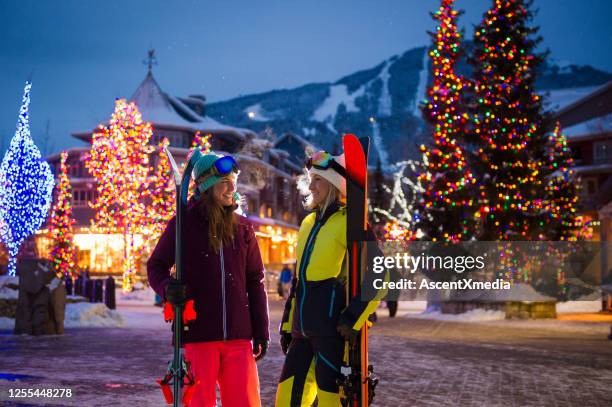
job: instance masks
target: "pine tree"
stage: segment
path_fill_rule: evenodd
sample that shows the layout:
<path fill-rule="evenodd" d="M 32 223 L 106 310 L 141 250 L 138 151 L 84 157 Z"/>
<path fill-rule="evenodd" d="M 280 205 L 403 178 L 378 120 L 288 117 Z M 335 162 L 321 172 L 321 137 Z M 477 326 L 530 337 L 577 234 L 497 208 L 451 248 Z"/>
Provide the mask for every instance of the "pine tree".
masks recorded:
<path fill-rule="evenodd" d="M 34 143 L 30 133 L 28 113 L 30 101 L 31 83 L 26 83 L 16 131 L 0 165 L 0 238 L 7 248 L 9 253 L 8 274 L 14 276 L 16 272 L 16 262 L 19 249 L 24 241 L 38 230 L 47 217 L 52 197 L 54 182 L 53 175 L 47 162 L 42 159 L 40 151 Z"/>
<path fill-rule="evenodd" d="M 72 196 L 72 192 L 70 182 L 67 173 L 66 163 L 68 155 L 66 152 L 62 152 L 60 162 L 59 182 L 56 189 L 55 201 L 51 211 L 49 226 L 49 235 L 52 241 L 51 258 L 54 270 L 58 276 L 76 276 L 75 263 L 75 247 L 73 241 L 73 225 L 75 221 L 72 216 L 72 208 L 71 204 Z"/>
<path fill-rule="evenodd" d="M 118 99 L 108 127 L 101 127 L 101 131 L 94 133 L 92 146 L 86 160 L 86 166 L 97 182 L 97 199 L 90 205 L 96 212 L 92 225 L 93 230 L 108 233 L 119 233 L 123 235 L 124 241 L 123 290 L 130 291 L 134 282 L 138 247 L 136 243 L 135 235 L 142 235 L 149 227 L 150 223 L 145 204 L 147 193 L 143 185 L 147 185 L 148 178 L 150 173 L 148 144 L 152 134 L 152 126 L 148 123 L 144 123 L 136 105 L 123 99 Z"/>
<path fill-rule="evenodd" d="M 549 217 L 547 224 L 547 234 L 549 239 L 554 241 L 561 240 L 575 240 L 577 231 L 581 225 L 577 215 L 579 187 L 574 171 L 571 169 L 574 165 L 567 139 L 561 131 L 560 124 L 557 122 L 552 132 L 548 133 L 546 174 L 549 173 L 546 188 L 545 210 Z"/>
<path fill-rule="evenodd" d="M 202 154 L 209 154 L 212 147 L 210 142 L 211 134 L 207 134 L 203 135 L 197 131 L 190 147 L 191 152 L 195 147 L 199 147 Z"/>
<path fill-rule="evenodd" d="M 213 134 L 207 134 L 203 135 L 197 131 L 190 147 L 190 151 L 189 155 L 190 157 L 194 150 L 197 146 L 199 148 L 201 153 L 205 155 L 210 154 L 212 150 L 212 146 L 210 140 Z M 188 190 L 188 200 L 191 199 L 195 192 L 195 183 L 191 179 L 189 180 L 190 184 Z"/>
<path fill-rule="evenodd" d="M 455 72 L 455 65 L 459 55 L 460 35 L 456 23 L 459 12 L 453 9 L 454 0 L 442 0 L 440 9 L 431 15 L 439 24 L 435 32 L 430 34 L 434 43 L 429 54 L 432 60 L 433 74 L 432 82 L 428 89 L 428 99 L 422 110 L 425 119 L 433 129 L 433 142 L 431 146 L 420 148 L 425 156 L 425 171 L 418 176 L 424 190 L 419 205 L 421 216 L 418 227 L 422 230 L 426 239 L 434 241 L 458 241 L 471 239 L 477 231 L 476 212 L 475 191 L 476 181 L 469 169 L 465 154 L 459 142 L 465 133 L 468 120 L 463 101 L 466 81 Z"/>
<path fill-rule="evenodd" d="M 151 221 L 151 228 L 149 234 L 149 238 L 152 242 L 156 242 L 161 235 L 167 223 L 175 214 L 175 200 L 176 198 L 174 180 L 169 160 L 164 150 L 169 144 L 168 138 L 163 138 L 158 147 L 158 162 L 152 182 L 148 189 L 150 201 L 149 210 L 149 217 Z"/>
<path fill-rule="evenodd" d="M 470 61 L 474 68 L 473 125 L 474 136 L 471 141 L 475 146 L 475 154 L 477 161 L 472 168 L 477 168 L 481 188 L 480 201 L 483 222 L 481 240 L 536 240 L 545 238 L 543 231 L 547 215 L 544 202 L 546 183 L 542 172 L 544 168 L 545 134 L 549 125 L 547 115 L 543 113 L 542 101 L 535 91 L 536 72 L 545 55 L 535 53 L 535 48 L 541 39 L 535 36 L 538 29 L 528 25 L 534 16 L 530 9 L 532 1 L 527 0 L 495 0 L 492 8 L 487 11 L 482 22 L 476 27 L 474 35 L 474 52 Z"/>

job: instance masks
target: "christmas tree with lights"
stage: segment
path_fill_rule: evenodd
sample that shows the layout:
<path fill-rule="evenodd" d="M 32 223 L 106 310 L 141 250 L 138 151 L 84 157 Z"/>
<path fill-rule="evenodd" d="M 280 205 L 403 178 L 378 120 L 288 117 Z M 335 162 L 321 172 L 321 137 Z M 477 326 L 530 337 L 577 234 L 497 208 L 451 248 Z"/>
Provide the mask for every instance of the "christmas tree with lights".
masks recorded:
<path fill-rule="evenodd" d="M 150 200 L 149 209 L 149 215 L 151 222 L 151 227 L 148 238 L 154 243 L 161 235 L 166 226 L 168 221 L 175 215 L 175 199 L 176 201 L 174 180 L 170 163 L 168 157 L 165 152 L 165 148 L 169 147 L 169 142 L 167 138 L 163 138 L 158 147 L 158 158 L 154 176 L 149 189 L 149 196 Z"/>
<path fill-rule="evenodd" d="M 59 182 L 56 189 L 55 201 L 52 208 L 49 223 L 49 235 L 53 243 L 52 244 L 51 254 L 52 266 L 58 276 L 65 276 L 76 277 L 75 262 L 75 247 L 73 241 L 73 225 L 75 221 L 72 216 L 72 192 L 70 182 L 67 173 L 67 168 L 66 163 L 68 155 L 66 152 L 62 152 L 60 162 Z"/>
<path fill-rule="evenodd" d="M 561 240 L 575 240 L 577 236 L 576 232 L 582 226 L 577 214 L 579 187 L 574 171 L 571 169 L 574 165 L 570 149 L 565 136 L 561 131 L 561 125 L 557 122 L 552 132 L 548 133 L 546 172 L 548 176 L 546 187 L 545 210 L 550 219 L 546 222 L 546 232 L 549 239 L 554 241 Z"/>
<path fill-rule="evenodd" d="M 432 82 L 427 91 L 428 99 L 422 106 L 423 117 L 431 126 L 433 133 L 433 143 L 429 146 L 420 146 L 424 155 L 425 169 L 419 176 L 423 190 L 419 205 L 419 219 L 418 226 L 424 234 L 425 239 L 433 241 L 449 241 L 453 242 L 472 239 L 477 232 L 478 222 L 476 216 L 476 180 L 469 168 L 464 150 L 459 142 L 465 134 L 468 123 L 468 116 L 465 110 L 464 95 L 467 81 L 455 72 L 455 66 L 460 50 L 460 35 L 456 23 L 459 12 L 453 9 L 454 0 L 442 0 L 440 9 L 431 15 L 438 23 L 436 31 L 430 34 L 433 41 L 433 46 L 429 53 L 432 63 L 433 75 Z"/>
<path fill-rule="evenodd" d="M 34 143 L 30 133 L 28 113 L 30 101 L 31 82 L 26 83 L 16 131 L 0 165 L 0 238 L 7 248 L 9 253 L 8 274 L 14 276 L 16 272 L 16 260 L 21 244 L 38 230 L 46 219 L 51 202 L 54 183 L 53 175 L 49 166 L 42 158 L 39 150 Z"/>
<path fill-rule="evenodd" d="M 200 152 L 205 155 L 211 153 L 212 147 L 210 140 L 213 134 L 206 134 L 202 135 L 200 132 L 196 132 L 194 138 L 190 147 L 189 158 L 196 148 L 199 148 Z M 192 198 L 195 192 L 195 182 L 189 177 L 188 200 Z M 185 163 L 181 166 L 184 167 Z"/>
<path fill-rule="evenodd" d="M 205 155 L 210 153 L 212 146 L 210 142 L 211 134 L 207 134 L 203 135 L 199 132 L 196 132 L 194 138 L 190 147 L 190 153 L 197 147 L 199 147 L 201 153 Z"/>
<path fill-rule="evenodd" d="M 151 149 L 147 146 L 152 134 L 151 124 L 144 122 L 136 105 L 123 99 L 118 99 L 108 127 L 100 126 L 100 131 L 94 133 L 91 148 L 86 160 L 86 166 L 97 182 L 97 198 L 90 206 L 96 211 L 95 218 L 92 222 L 92 230 L 104 233 L 119 233 L 124 237 L 123 291 L 130 291 L 135 277 L 139 247 L 136 237 L 145 234 L 149 230 L 151 220 L 148 215 L 146 204 L 147 192 L 143 185 L 148 185 L 150 171 L 149 154 Z"/>
<path fill-rule="evenodd" d="M 535 92 L 536 72 L 545 55 L 535 53 L 535 48 L 541 39 L 536 36 L 538 29 L 528 25 L 534 16 L 530 9 L 531 1 L 519 0 L 495 0 L 492 8 L 487 11 L 482 22 L 475 29 L 473 54 L 470 61 L 474 68 L 474 86 L 472 106 L 473 132 L 470 142 L 474 145 L 474 152 L 477 162 L 472 166 L 477 169 L 480 188 L 479 202 L 482 218 L 482 232 L 479 240 L 545 240 L 545 223 L 548 217 L 545 201 L 546 191 L 546 180 L 544 172 L 546 137 L 549 119 L 543 110 L 541 98 Z"/>

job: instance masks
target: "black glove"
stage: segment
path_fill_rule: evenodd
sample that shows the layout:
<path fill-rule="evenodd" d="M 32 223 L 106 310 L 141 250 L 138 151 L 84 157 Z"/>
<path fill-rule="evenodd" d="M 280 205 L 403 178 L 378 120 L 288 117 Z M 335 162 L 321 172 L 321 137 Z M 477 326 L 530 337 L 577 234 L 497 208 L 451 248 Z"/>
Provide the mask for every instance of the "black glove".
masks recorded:
<path fill-rule="evenodd" d="M 258 361 L 262 359 L 266 354 L 269 344 L 268 340 L 264 339 L 254 339 L 253 342 L 253 355 L 255 356 L 255 360 Z"/>
<path fill-rule="evenodd" d="M 165 292 L 165 300 L 174 305 L 183 305 L 187 300 L 186 289 L 186 285 L 179 283 L 177 279 L 172 278 L 166 287 Z"/>
<path fill-rule="evenodd" d="M 292 338 L 291 333 L 287 332 L 282 332 L 281 335 L 280 340 L 280 344 L 283 354 L 287 355 L 289 347 L 292 341 Z"/>
<path fill-rule="evenodd" d="M 359 331 L 352 329 L 352 327 L 346 324 L 340 324 L 337 326 L 337 330 L 343 338 L 351 343 L 353 343 L 356 341 Z"/>

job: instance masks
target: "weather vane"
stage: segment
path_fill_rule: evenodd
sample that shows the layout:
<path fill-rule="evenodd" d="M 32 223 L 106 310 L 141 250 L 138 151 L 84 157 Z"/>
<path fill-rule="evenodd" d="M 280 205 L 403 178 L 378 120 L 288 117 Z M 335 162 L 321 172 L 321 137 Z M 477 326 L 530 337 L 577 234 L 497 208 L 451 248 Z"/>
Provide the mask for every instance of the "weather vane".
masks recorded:
<path fill-rule="evenodd" d="M 143 59 L 143 64 L 148 66 L 148 72 L 151 73 L 152 71 L 152 67 L 157 64 L 157 60 L 155 54 L 155 49 L 151 48 L 148 51 L 148 56 L 144 61 Z"/>

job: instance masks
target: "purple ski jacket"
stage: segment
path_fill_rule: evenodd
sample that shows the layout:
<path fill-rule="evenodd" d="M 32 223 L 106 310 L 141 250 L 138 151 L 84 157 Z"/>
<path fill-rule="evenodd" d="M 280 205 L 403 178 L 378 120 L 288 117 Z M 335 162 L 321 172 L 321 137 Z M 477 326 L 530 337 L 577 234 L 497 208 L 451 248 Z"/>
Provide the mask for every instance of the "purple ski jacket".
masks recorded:
<path fill-rule="evenodd" d="M 183 280 L 187 287 L 188 298 L 193 298 L 197 317 L 190 325 L 184 336 L 185 343 L 239 339 L 269 339 L 269 322 L 267 298 L 264 286 L 264 268 L 253 227 L 246 218 L 236 215 L 237 227 L 233 244 L 223 247 L 218 255 L 208 244 L 208 221 L 200 215 L 194 202 L 190 202 L 184 216 L 183 231 Z M 165 288 L 170 279 L 170 270 L 175 262 L 175 245 L 176 221 L 174 216 L 167 225 L 147 263 L 149 284 L 163 299 Z"/>

